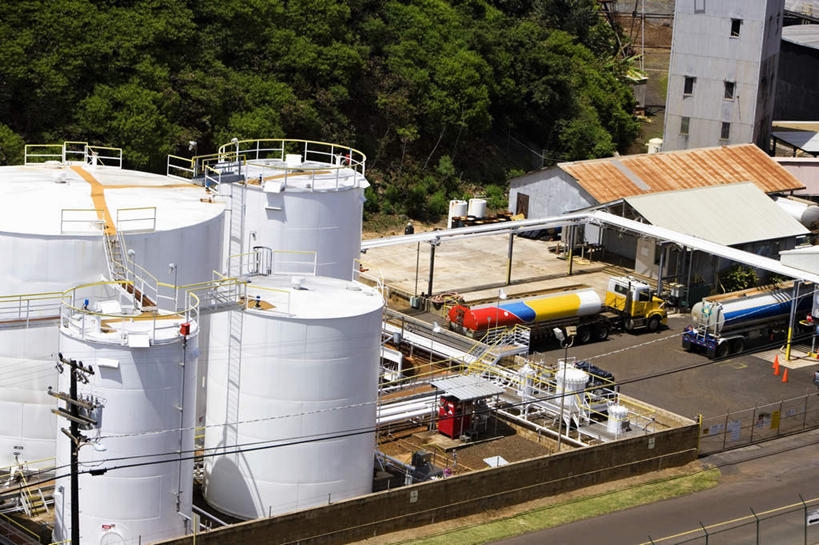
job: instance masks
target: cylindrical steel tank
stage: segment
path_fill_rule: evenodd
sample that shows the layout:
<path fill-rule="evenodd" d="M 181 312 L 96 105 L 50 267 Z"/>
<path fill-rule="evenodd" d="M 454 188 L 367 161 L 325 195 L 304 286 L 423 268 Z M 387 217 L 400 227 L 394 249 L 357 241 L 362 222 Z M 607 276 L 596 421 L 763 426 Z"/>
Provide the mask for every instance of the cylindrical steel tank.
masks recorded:
<path fill-rule="evenodd" d="M 692 320 L 696 327 L 706 328 L 713 333 L 718 333 L 764 321 L 777 316 L 786 316 L 790 313 L 792 292 L 792 288 L 784 288 L 765 291 L 744 295 L 745 292 L 740 292 L 733 298 L 721 298 L 717 300 L 711 300 L 705 299 L 695 304 L 692 309 Z M 810 298 L 802 298 L 808 301 L 807 306 L 810 307 Z"/>
<path fill-rule="evenodd" d="M 473 216 L 478 219 L 486 217 L 487 201 L 482 198 L 473 198 L 468 200 L 468 215 Z"/>
<path fill-rule="evenodd" d="M 628 417 L 629 411 L 627 407 L 616 403 L 608 404 L 606 430 L 616 438 L 621 434 L 628 423 Z"/>
<path fill-rule="evenodd" d="M 467 216 L 468 209 L 468 205 L 466 201 L 460 200 L 451 200 L 449 204 L 448 221 L 447 228 L 452 228 L 453 222 L 453 218 L 458 217 L 463 217 Z"/>
<path fill-rule="evenodd" d="M 211 324 L 205 442 L 206 453 L 218 455 L 205 458 L 205 499 L 214 507 L 233 516 L 246 519 L 281 513 L 371 492 L 382 308 L 385 300 L 377 290 L 355 282 L 319 277 L 292 277 L 281 275 L 255 278 L 247 290 L 247 308 L 213 315 Z M 239 454 L 234 452 L 238 447 L 248 450 Z"/>
<path fill-rule="evenodd" d="M 469 308 L 459 305 L 452 307 L 449 312 L 449 320 L 453 323 L 461 324 L 464 328 L 471 330 L 481 330 L 498 326 L 510 326 L 518 323 L 529 324 L 576 316 L 589 316 L 599 313 L 602 308 L 602 301 L 593 288 L 583 288 L 573 290 L 559 291 L 544 295 L 509 301 L 499 305 L 491 304 Z"/>
<path fill-rule="evenodd" d="M 130 298 L 111 284 L 78 287 L 67 297 L 61 313 L 59 348 L 63 358 L 80 362 L 93 370 L 86 384 L 78 382 L 79 397 L 99 408 L 85 413 L 98 423 L 81 432 L 93 442 L 79 449 L 80 471 L 79 516 L 82 545 L 102 544 L 146 543 L 183 534 L 190 530 L 195 414 L 194 403 L 199 331 L 196 305 L 177 314 L 134 311 L 129 302 Z M 57 456 L 58 478 L 55 487 L 55 521 L 54 542 L 71 538 L 71 503 L 70 480 L 65 469 L 69 463 L 72 443 L 64 434 L 57 434 Z M 63 363 L 63 370 L 54 386 L 61 392 L 69 394 L 71 367 Z M 60 425 L 68 429 L 70 423 L 62 419 Z M 103 471 L 91 476 L 87 470 Z"/>
<path fill-rule="evenodd" d="M 61 292 L 78 284 L 97 281 L 109 274 L 103 240 L 103 225 L 118 234 L 124 242 L 121 259 L 128 260 L 128 250 L 134 250 L 125 273 L 130 277 L 138 266 L 155 275 L 158 282 L 186 284 L 209 280 L 221 261 L 224 203 L 210 201 L 202 187 L 163 176 L 103 166 L 93 166 L 81 161 L 77 163 L 53 163 L 0 167 L 4 198 L 0 199 L 0 255 L 14 257 L 0 260 L 0 375 L 0 415 L 0 467 L 20 461 L 54 457 L 54 438 L 59 433 L 50 410 L 54 402 L 44 392 L 57 381 L 52 360 L 57 351 L 56 317 Z M 174 291 L 166 288 L 165 296 Z"/>
<path fill-rule="evenodd" d="M 819 227 L 819 206 L 814 202 L 794 197 L 776 197 L 774 200 L 781 208 L 807 228 L 812 229 Z"/>
<path fill-rule="evenodd" d="M 369 185 L 364 175 L 366 157 L 361 152 L 342 145 L 298 140 L 269 139 L 242 141 L 220 147 L 220 153 L 227 158 L 237 148 L 244 161 L 242 174 L 248 179 L 247 185 L 220 184 L 220 193 L 233 201 L 233 206 L 243 201 L 246 212 L 244 224 L 238 227 L 243 232 L 241 245 L 227 243 L 228 257 L 252 250 L 257 245 L 275 250 L 273 268 L 277 269 L 276 256 L 291 262 L 300 258 L 294 254 L 287 256 L 281 252 L 311 252 L 315 254 L 316 270 L 312 273 L 306 259 L 304 273 L 352 280 L 355 262 L 360 256 L 364 191 Z"/>

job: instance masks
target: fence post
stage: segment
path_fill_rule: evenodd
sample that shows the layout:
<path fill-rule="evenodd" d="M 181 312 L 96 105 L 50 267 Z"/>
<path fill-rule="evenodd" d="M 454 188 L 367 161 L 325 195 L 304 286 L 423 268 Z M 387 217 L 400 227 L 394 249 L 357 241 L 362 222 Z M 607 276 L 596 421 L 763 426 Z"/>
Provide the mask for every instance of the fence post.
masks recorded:
<path fill-rule="evenodd" d="M 752 444 L 753 442 L 754 430 L 756 422 L 756 417 L 757 407 L 754 407 L 752 415 L 751 424 L 750 439 L 749 443 Z"/>
<path fill-rule="evenodd" d="M 807 395 L 806 394 L 805 399 L 803 411 L 803 420 L 802 429 L 804 430 L 806 427 L 807 414 L 808 406 L 808 402 L 809 396 Z"/>
<path fill-rule="evenodd" d="M 808 533 L 807 526 L 807 505 L 801 493 L 800 492 L 799 497 L 801 502 L 803 506 L 803 515 L 804 513 L 803 522 L 803 545 L 807 545 L 807 531 Z"/>
<path fill-rule="evenodd" d="M 709 541 L 709 535 L 705 527 L 701 521 L 699 521 L 699 523 L 705 535 L 705 545 L 708 545 Z"/>
<path fill-rule="evenodd" d="M 731 412 L 727 412 L 725 416 L 725 418 L 723 430 L 723 439 L 722 450 L 724 451 L 726 447 L 727 433 L 727 426 L 730 413 Z"/>
<path fill-rule="evenodd" d="M 760 526 L 760 522 L 759 518 L 753 509 L 753 508 L 749 507 L 750 510 L 755 519 L 756 530 L 755 545 L 759 545 Z"/>

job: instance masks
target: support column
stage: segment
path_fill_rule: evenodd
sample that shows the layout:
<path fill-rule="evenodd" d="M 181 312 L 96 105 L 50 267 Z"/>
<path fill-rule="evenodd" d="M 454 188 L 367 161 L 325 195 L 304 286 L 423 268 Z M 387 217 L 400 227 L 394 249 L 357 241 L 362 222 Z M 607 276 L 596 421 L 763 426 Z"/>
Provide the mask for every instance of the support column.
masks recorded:
<path fill-rule="evenodd" d="M 428 297 L 432 295 L 434 274 L 435 252 L 436 246 L 441 243 L 439 240 L 434 240 L 429 242 L 430 244 L 430 254 L 429 273 L 427 295 Z"/>
<path fill-rule="evenodd" d="M 569 228 L 569 233 L 568 240 L 569 238 L 568 259 L 568 276 L 572 276 L 573 266 L 573 254 L 575 231 L 575 225 L 571 225 Z"/>
<path fill-rule="evenodd" d="M 508 251 L 507 272 L 506 281 L 506 285 L 510 285 L 511 283 L 512 266 L 514 238 L 515 234 L 514 232 L 509 233 Z"/>
<path fill-rule="evenodd" d="M 656 291 L 657 297 L 660 297 L 662 290 L 663 273 L 665 261 L 665 257 L 667 249 L 663 244 L 659 245 L 660 253 L 658 268 L 657 293 Z"/>

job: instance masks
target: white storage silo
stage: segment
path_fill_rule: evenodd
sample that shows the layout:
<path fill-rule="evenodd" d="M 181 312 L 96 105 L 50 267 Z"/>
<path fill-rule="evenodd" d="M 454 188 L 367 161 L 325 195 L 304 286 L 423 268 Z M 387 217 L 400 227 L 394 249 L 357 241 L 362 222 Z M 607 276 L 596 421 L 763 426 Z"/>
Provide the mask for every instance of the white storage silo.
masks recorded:
<path fill-rule="evenodd" d="M 80 361 L 94 370 L 87 384 L 78 383 L 79 397 L 102 407 L 88 414 L 99 424 L 82 432 L 88 438 L 101 438 L 97 443 L 81 447 L 79 451 L 80 472 L 79 513 L 81 545 L 147 543 L 184 534 L 190 530 L 193 478 L 194 399 L 198 350 L 198 323 L 195 305 L 177 314 L 132 311 L 128 297 L 118 297 L 119 289 L 110 283 L 79 288 L 67 298 L 61 314 L 60 351 L 64 358 Z M 70 539 L 72 502 L 68 475 L 57 480 L 54 493 L 55 509 L 54 542 Z M 57 467 L 68 467 L 72 442 L 64 434 L 57 434 Z M 66 365 L 54 388 L 68 394 L 71 369 Z M 60 418 L 60 425 L 68 429 L 69 421 Z M 86 299 L 88 306 L 75 306 Z"/>
<path fill-rule="evenodd" d="M 313 252 L 316 257 L 316 275 L 350 280 L 353 276 L 354 261 L 360 257 L 364 189 L 370 185 L 364 176 L 366 158 L 363 153 L 346 146 L 300 140 L 266 139 L 242 141 L 220 147 L 220 154 L 228 159 L 237 146 L 242 160 L 242 174 L 247 178 L 248 184 L 220 184 L 219 193 L 231 200 L 233 209 L 240 209 L 236 204 L 244 203 L 246 214 L 241 226 L 233 219 L 231 229 L 242 229 L 242 239 L 239 245 L 234 232 L 229 234 L 235 241 L 226 245 L 228 256 L 250 251 L 256 246 L 271 248 L 284 258 L 284 252 Z M 282 268 L 274 261 L 273 270 Z M 292 255 L 286 258 L 292 261 L 299 257 Z"/>
<path fill-rule="evenodd" d="M 59 433 L 50 410 L 54 402 L 44 393 L 55 377 L 53 358 L 57 351 L 58 332 L 56 324 L 60 292 L 80 283 L 97 281 L 110 274 L 102 235 L 104 225 L 124 241 L 123 257 L 127 259 L 127 249 L 133 250 L 133 262 L 156 276 L 158 282 L 186 284 L 209 280 L 221 262 L 225 203 L 212 201 L 202 187 L 162 176 L 80 161 L 33 164 L 0 167 L 0 255 L 14 257 L 0 260 L 0 415 L 0 466 L 54 456 L 54 437 Z M 134 267 L 131 263 L 126 274 L 132 277 Z M 170 296 L 174 291 L 165 287 L 164 294 Z"/>
<path fill-rule="evenodd" d="M 568 365 L 561 360 L 559 363 L 559 368 L 555 375 L 556 394 L 560 397 L 555 400 L 555 404 L 562 404 L 563 408 L 562 418 L 568 428 L 573 420 L 578 427 L 585 418 L 582 396 L 588 380 L 588 374 L 572 365 Z M 565 395 L 561 394 L 565 391 Z"/>
<path fill-rule="evenodd" d="M 220 455 L 205 457 L 205 499 L 214 507 L 233 516 L 247 519 L 281 513 L 371 492 L 383 298 L 377 290 L 355 282 L 319 277 L 276 276 L 255 277 L 247 289 L 248 308 L 213 315 L 211 324 L 205 442 L 206 453 Z M 235 449 L 249 449 L 236 454 Z"/>

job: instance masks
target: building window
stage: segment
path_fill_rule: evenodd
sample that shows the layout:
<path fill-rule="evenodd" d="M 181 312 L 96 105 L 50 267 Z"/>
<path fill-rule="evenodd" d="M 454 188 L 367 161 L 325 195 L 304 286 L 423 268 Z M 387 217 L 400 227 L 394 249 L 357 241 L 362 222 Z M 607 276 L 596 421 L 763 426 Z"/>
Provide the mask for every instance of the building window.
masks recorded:
<path fill-rule="evenodd" d="M 681 119 L 680 130 L 680 134 L 683 135 L 688 135 L 689 133 L 690 117 L 682 117 Z"/>
<path fill-rule="evenodd" d="M 731 19 L 731 37 L 735 38 L 740 36 L 740 31 L 742 23 L 742 19 Z"/>
<path fill-rule="evenodd" d="M 696 78 L 689 76 L 684 76 L 684 96 L 689 96 L 693 94 L 693 89 Z"/>
<path fill-rule="evenodd" d="M 727 100 L 733 100 L 735 93 L 735 82 L 729 81 L 724 81 L 724 98 Z"/>
<path fill-rule="evenodd" d="M 728 122 L 723 122 L 721 126 L 721 132 L 720 139 L 723 140 L 728 140 L 730 137 L 730 123 Z"/>

